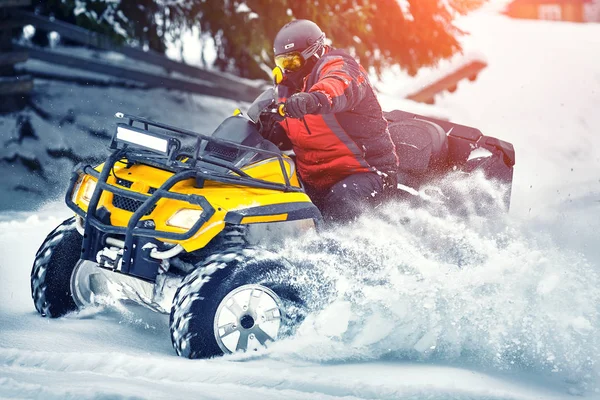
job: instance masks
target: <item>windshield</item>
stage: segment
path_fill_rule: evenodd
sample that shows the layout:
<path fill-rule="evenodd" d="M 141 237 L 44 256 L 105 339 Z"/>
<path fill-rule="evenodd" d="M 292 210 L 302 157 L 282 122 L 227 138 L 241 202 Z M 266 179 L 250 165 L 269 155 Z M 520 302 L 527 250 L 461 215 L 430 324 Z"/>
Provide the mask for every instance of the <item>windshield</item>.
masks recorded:
<path fill-rule="evenodd" d="M 242 145 L 254 148 L 258 150 L 266 150 L 280 154 L 280 150 L 273 144 L 262 137 L 258 131 L 255 124 L 244 117 L 238 116 L 232 116 L 223 121 L 219 127 L 214 132 L 212 137 L 229 141 Z M 223 143 L 207 142 L 201 152 L 203 156 L 233 164 L 236 167 L 240 168 L 253 163 L 274 157 L 272 155 L 245 149 L 241 149 L 235 146 Z M 203 166 L 212 170 L 226 171 L 226 169 L 207 163 L 202 163 Z"/>
<path fill-rule="evenodd" d="M 256 98 L 252 104 L 248 107 L 247 116 L 254 122 L 258 122 L 259 117 L 261 112 L 267 108 L 271 104 L 275 103 L 275 92 L 274 88 L 269 88 Z"/>

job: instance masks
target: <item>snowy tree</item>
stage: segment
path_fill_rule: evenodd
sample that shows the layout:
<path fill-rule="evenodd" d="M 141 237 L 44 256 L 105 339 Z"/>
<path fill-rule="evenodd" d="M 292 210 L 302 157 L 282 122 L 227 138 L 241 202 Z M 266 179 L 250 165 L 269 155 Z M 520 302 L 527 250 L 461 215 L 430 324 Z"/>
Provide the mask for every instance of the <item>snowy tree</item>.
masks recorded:
<path fill-rule="evenodd" d="M 214 40 L 217 56 L 214 66 L 247 77 L 264 77 L 264 70 L 273 64 L 272 42 L 279 29 L 286 23 L 296 18 L 313 20 L 322 28 L 335 47 L 348 49 L 367 66 L 372 66 L 378 73 L 387 65 L 398 64 L 413 75 L 420 67 L 432 65 L 442 58 L 448 57 L 461 50 L 458 38 L 463 33 L 453 23 L 455 18 L 481 5 L 486 0 L 314 0 L 308 1 L 286 0 L 144 0 L 140 1 L 104 0 L 38 0 L 43 13 L 54 13 L 58 19 L 75 19 L 79 25 L 109 34 L 117 40 L 140 45 L 163 53 L 167 43 L 177 39 L 184 29 L 198 28 L 202 35 L 210 35 Z"/>
<path fill-rule="evenodd" d="M 434 64 L 441 58 L 449 57 L 461 49 L 457 38 L 463 33 L 453 23 L 455 17 L 481 5 L 484 0 L 315 0 L 302 2 L 294 0 L 226 0 L 222 2 L 208 1 L 194 2 L 190 16 L 214 37 L 217 47 L 217 65 L 223 68 L 229 68 L 233 65 L 242 76 L 257 76 L 261 74 L 259 66 L 262 62 L 272 66 L 272 42 L 280 27 L 294 18 L 313 20 L 322 28 L 335 47 L 348 49 L 366 65 L 373 66 L 378 73 L 385 65 L 398 64 L 414 75 L 420 67 Z"/>
<path fill-rule="evenodd" d="M 165 51 L 167 43 L 176 39 L 181 32 L 186 22 L 184 16 L 189 10 L 190 2 L 151 0 L 128 1 L 114 0 L 34 0 L 31 7 L 39 14 L 54 17 L 106 35 L 114 39 L 118 43 L 126 43 L 161 52 Z"/>

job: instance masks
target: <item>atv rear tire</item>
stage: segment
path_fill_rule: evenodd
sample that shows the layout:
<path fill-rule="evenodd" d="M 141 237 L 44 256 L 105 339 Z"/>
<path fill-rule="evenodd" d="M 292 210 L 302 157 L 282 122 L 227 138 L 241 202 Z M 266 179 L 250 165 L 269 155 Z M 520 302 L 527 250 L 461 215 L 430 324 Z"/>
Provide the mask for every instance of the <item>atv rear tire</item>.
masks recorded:
<path fill-rule="evenodd" d="M 64 221 L 48 235 L 36 254 L 31 274 L 31 292 L 36 310 L 44 317 L 57 318 L 77 309 L 76 305 L 72 296 L 70 287 L 72 274 L 75 267 L 80 258 L 82 242 L 82 237 L 76 228 L 74 217 Z"/>
<path fill-rule="evenodd" d="M 211 256 L 199 267 L 186 276 L 175 295 L 170 316 L 170 327 L 172 343 L 178 355 L 192 359 L 214 357 L 239 350 L 248 351 L 264 346 L 270 341 L 291 334 L 299 321 L 303 318 L 303 306 L 298 292 L 282 274 L 289 270 L 289 264 L 271 253 L 253 249 L 241 249 Z"/>

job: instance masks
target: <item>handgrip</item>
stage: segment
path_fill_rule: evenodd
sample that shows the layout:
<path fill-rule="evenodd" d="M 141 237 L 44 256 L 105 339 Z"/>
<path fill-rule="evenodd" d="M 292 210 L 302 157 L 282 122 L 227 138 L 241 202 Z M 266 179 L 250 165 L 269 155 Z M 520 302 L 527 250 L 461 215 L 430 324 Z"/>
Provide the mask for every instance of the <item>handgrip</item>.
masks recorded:
<path fill-rule="evenodd" d="M 285 103 L 279 103 L 277 107 L 277 111 L 280 116 L 284 117 L 286 116 L 285 109 Z"/>

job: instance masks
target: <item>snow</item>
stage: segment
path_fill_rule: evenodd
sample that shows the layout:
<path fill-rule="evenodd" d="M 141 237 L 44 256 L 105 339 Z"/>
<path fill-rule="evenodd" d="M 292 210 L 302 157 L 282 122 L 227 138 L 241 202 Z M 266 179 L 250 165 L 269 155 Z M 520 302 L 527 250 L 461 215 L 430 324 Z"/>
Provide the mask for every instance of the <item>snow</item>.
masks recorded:
<path fill-rule="evenodd" d="M 207 35 L 202 35 L 198 27 L 193 29 L 184 31 L 181 38 L 177 43 L 173 43 L 167 46 L 166 55 L 172 59 L 185 62 L 191 65 L 196 65 L 205 68 L 214 64 L 217 56 L 216 47 L 214 43 L 214 39 Z"/>
<path fill-rule="evenodd" d="M 577 373 L 587 357 L 596 357 L 598 353 L 592 346 L 598 326 L 597 312 L 589 309 L 598 296 L 593 294 L 599 283 L 581 258 L 543 247 L 551 254 L 544 255 L 520 234 L 509 233 L 511 244 L 505 250 L 496 238 L 486 238 L 472 226 L 461 226 L 417 210 L 399 214 L 390 208 L 397 218 L 407 215 L 416 222 L 405 230 L 397 229 L 392 215 L 362 222 L 362 228 L 344 232 L 340 244 L 358 260 L 371 256 L 388 258 L 389 263 L 407 266 L 395 273 L 390 264 L 379 270 L 368 269 L 370 283 L 363 282 L 362 265 L 350 269 L 343 257 L 314 249 L 316 238 L 310 237 L 283 249 L 287 258 L 311 262 L 336 278 L 338 291 L 352 294 L 308 318 L 296 338 L 278 343 L 265 353 L 195 362 L 175 357 L 170 344 L 167 317 L 139 308 L 123 307 L 89 310 L 57 320 L 41 319 L 32 308 L 28 285 L 31 260 L 44 235 L 70 213 L 57 203 L 28 217 L 13 216 L 0 223 L 0 242 L 5 260 L 0 266 L 3 289 L 0 294 L 0 396 L 29 398 L 166 397 L 174 396 L 228 399 L 237 397 L 269 399 L 336 398 L 495 399 L 566 399 L 569 391 L 593 398 Z M 463 240 L 461 254 L 470 264 L 458 269 L 448 261 L 438 264 L 426 254 L 447 255 L 447 245 L 438 238 Z M 530 295 L 543 275 L 561 274 L 561 282 L 549 278 L 535 298 Z M 515 368 L 496 354 L 506 350 L 522 364 Z M 410 230 L 420 231 L 428 225 L 436 229 L 429 235 L 410 235 Z M 571 272 L 566 274 L 560 270 L 565 262 L 571 263 Z M 527 354 L 528 342 L 536 341 L 532 354 Z M 331 232 L 327 239 L 340 238 L 340 232 Z M 520 345 L 525 354 L 513 353 Z M 549 369 L 561 362 L 558 372 Z M 393 252 L 388 245 L 398 244 Z M 433 251 L 439 245 L 444 251 Z M 469 260 L 470 251 L 477 254 Z"/>
<path fill-rule="evenodd" d="M 419 196 L 419 192 L 413 188 L 406 186 L 402 184 L 397 184 L 397 188 L 401 190 L 405 191 L 415 196 Z"/>
<path fill-rule="evenodd" d="M 474 159 L 481 158 L 485 158 L 489 157 L 493 155 L 489 150 L 482 148 L 476 148 L 469 154 L 468 161 Z"/>
<path fill-rule="evenodd" d="M 600 398 L 600 216 L 600 138 L 595 127 L 600 125 L 600 78 L 599 71 L 600 25 L 511 20 L 482 10 L 459 21 L 472 34 L 464 39 L 466 49 L 483 52 L 489 64 L 475 82 L 463 82 L 455 93 L 440 95 L 432 113 L 442 109 L 454 121 L 480 128 L 484 133 L 514 143 L 517 156 L 511 213 L 489 221 L 473 215 L 459 219 L 434 202 L 419 210 L 398 202 L 379 208 L 350 226 L 333 229 L 319 237 L 310 234 L 281 244 L 278 251 L 296 266 L 291 278 L 306 285 L 305 295 L 313 310 L 295 337 L 276 343 L 264 352 L 193 361 L 176 357 L 170 343 L 167 317 L 140 308 L 118 305 L 82 311 L 57 320 L 43 319 L 36 314 L 30 297 L 29 276 L 33 256 L 47 233 L 71 214 L 59 201 L 52 201 L 33 212 L 12 209 L 0 215 L 0 398 L 135 398 L 364 399 L 541 399 Z M 165 122 L 203 131 L 228 114 L 232 102 L 182 95 L 172 92 L 76 87 L 76 95 L 86 100 L 74 102 L 65 95 L 66 83 L 46 82 L 40 106 L 54 109 L 55 115 L 76 115 L 76 124 L 64 124 L 69 141 L 40 116 L 30 116 L 41 139 L 50 146 L 68 145 L 89 155 L 104 142 L 77 135 L 81 127 L 108 128 L 115 111 L 146 113 L 151 117 L 166 116 Z M 468 192 L 476 188 L 493 205 L 502 199 L 499 189 L 476 178 L 447 181 L 439 191 Z M 22 142 L 22 154 L 32 154 L 46 164 L 44 156 L 26 137 Z M 53 168 L 57 184 L 68 173 Z M 383 97 L 384 108 L 389 110 L 394 97 Z M 399 84 L 382 82 L 393 93 Z M 160 107 L 152 107 L 155 97 L 161 97 Z M 478 206 L 465 200 L 465 210 Z M 12 143 L 0 151 L 16 151 Z M 3 179 L 18 179 L 5 173 Z"/>

